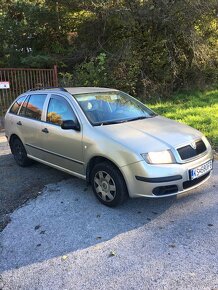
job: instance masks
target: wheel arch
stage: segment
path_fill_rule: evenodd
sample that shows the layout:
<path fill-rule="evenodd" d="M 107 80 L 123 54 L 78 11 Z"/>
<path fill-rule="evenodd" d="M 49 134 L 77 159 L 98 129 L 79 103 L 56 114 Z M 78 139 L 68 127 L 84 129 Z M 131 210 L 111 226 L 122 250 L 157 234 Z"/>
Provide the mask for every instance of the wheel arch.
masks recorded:
<path fill-rule="evenodd" d="M 95 156 L 91 158 L 88 163 L 86 169 L 86 179 L 89 184 L 90 182 L 90 178 L 91 172 L 95 165 L 99 163 L 105 162 L 109 163 L 115 167 L 117 168 L 117 169 L 121 174 L 126 184 L 127 190 L 128 190 L 127 182 L 126 181 L 125 177 L 120 169 L 116 163 L 109 159 L 103 156 Z"/>

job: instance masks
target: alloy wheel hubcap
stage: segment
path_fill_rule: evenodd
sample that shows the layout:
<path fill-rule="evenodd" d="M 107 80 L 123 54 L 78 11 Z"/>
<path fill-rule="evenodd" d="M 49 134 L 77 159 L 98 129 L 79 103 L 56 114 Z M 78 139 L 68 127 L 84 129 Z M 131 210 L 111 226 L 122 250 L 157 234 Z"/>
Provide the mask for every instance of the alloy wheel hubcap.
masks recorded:
<path fill-rule="evenodd" d="M 116 194 L 116 187 L 115 183 L 113 179 L 107 172 L 103 171 L 98 171 L 95 175 L 94 179 L 94 183 L 95 189 L 100 198 L 105 201 L 111 201 L 115 198 Z"/>

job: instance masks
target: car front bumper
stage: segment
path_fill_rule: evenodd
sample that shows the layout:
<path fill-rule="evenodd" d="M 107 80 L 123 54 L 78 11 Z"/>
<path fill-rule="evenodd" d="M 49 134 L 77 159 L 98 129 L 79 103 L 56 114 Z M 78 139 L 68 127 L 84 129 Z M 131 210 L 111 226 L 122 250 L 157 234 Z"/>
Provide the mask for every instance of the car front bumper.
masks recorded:
<path fill-rule="evenodd" d="M 211 171 L 200 177 L 190 181 L 189 170 L 197 167 L 205 163 L 210 160 L 213 160 L 213 154 L 210 148 L 204 156 L 197 159 L 193 161 L 181 164 L 178 163 L 174 164 L 170 164 L 152 165 L 148 164 L 144 161 L 137 162 L 120 168 L 122 172 L 128 188 L 129 196 L 133 198 L 138 197 L 146 197 L 157 198 L 170 196 L 180 194 L 192 189 L 202 184 L 210 178 Z"/>

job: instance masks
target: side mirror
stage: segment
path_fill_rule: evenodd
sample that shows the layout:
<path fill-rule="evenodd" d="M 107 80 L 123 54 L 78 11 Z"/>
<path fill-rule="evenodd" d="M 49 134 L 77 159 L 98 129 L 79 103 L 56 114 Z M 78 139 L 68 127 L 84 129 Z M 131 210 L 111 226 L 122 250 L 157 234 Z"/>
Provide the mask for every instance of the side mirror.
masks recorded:
<path fill-rule="evenodd" d="M 80 131 L 80 126 L 78 122 L 74 122 L 73 120 L 66 120 L 62 122 L 61 127 L 61 128 L 65 130 L 69 130 L 72 129 L 70 130 Z"/>

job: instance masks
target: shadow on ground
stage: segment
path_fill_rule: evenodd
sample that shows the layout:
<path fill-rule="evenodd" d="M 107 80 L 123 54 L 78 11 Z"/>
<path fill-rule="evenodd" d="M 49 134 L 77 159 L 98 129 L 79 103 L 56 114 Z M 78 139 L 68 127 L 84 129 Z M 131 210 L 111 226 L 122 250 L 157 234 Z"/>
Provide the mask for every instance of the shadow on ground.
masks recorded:
<path fill-rule="evenodd" d="M 0 231 L 10 222 L 10 218 L 7 214 L 11 212 L 28 200 L 34 198 L 39 195 L 43 187 L 47 184 L 56 182 L 60 181 L 64 179 L 71 178 L 71 176 L 47 166 L 35 162 L 32 166 L 26 168 L 22 168 L 17 165 L 16 164 L 11 154 L 6 154 L 10 150 L 5 150 L 0 152 L 1 154 L 4 153 L 4 155 L 0 155 Z"/>

